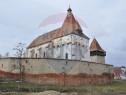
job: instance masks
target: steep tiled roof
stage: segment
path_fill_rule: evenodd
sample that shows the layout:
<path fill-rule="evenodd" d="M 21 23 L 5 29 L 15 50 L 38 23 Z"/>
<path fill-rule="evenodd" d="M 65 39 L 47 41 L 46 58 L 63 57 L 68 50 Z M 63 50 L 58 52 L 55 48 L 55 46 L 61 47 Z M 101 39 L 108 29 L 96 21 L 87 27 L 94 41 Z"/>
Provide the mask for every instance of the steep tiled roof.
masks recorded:
<path fill-rule="evenodd" d="M 101 47 L 95 38 L 94 38 L 90 46 L 90 51 L 98 51 L 105 52 Z"/>
<path fill-rule="evenodd" d="M 62 26 L 62 27 L 47 33 L 40 36 L 34 40 L 33 41 L 27 48 L 27 49 L 30 48 L 43 44 L 48 42 L 59 37 L 65 36 L 70 34 L 74 34 L 78 35 L 87 39 L 89 39 L 86 35 L 82 33 L 82 30 L 79 24 L 74 17 L 72 13 L 72 11 L 70 7 L 67 11 L 68 11 L 68 13 Z"/>
<path fill-rule="evenodd" d="M 56 29 L 52 31 L 45 34 L 41 35 L 34 40 L 32 42 L 27 48 L 31 48 L 45 43 L 49 42 L 54 39 L 55 39 L 56 35 L 61 29 L 62 28 L 57 28 L 59 29 Z"/>
<path fill-rule="evenodd" d="M 122 70 L 120 69 L 118 69 L 113 71 L 115 72 L 113 73 L 118 74 L 122 74 Z"/>
<path fill-rule="evenodd" d="M 62 26 L 62 31 L 73 32 L 76 30 L 78 30 L 82 31 L 82 30 L 79 24 L 75 19 L 72 13 L 69 13 L 66 18 Z"/>

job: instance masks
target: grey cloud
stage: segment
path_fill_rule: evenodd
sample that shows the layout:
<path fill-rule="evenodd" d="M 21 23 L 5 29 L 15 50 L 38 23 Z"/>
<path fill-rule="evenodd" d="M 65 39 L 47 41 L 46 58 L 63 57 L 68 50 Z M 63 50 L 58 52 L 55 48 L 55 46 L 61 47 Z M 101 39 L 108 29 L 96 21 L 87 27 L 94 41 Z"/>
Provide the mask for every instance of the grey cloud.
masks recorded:
<path fill-rule="evenodd" d="M 36 37 L 53 29 L 57 28 L 58 25 L 50 26 L 37 30 L 37 28 L 41 21 L 43 20 L 50 15 L 67 12 L 66 10 L 70 4 L 74 14 L 85 21 L 88 26 L 89 30 L 90 31 L 85 32 L 85 34 L 89 34 L 90 39 L 91 38 L 90 42 L 94 37 L 94 35 L 102 47 L 107 52 L 106 61 L 107 63 L 117 65 L 124 65 L 126 61 L 126 59 L 125 61 L 126 56 L 124 53 L 126 50 L 125 41 L 126 29 L 125 24 L 126 26 L 126 8 L 125 3 L 126 5 L 126 0 L 73 0 L 45 0 L 1 0 L 0 3 L 0 31 L 1 35 L 0 36 L 0 40 L 2 45 L 0 45 L 0 53 L 5 53 L 7 49 L 7 51 L 11 51 L 12 49 L 16 44 L 16 43 L 20 41 L 25 42 L 28 44 Z"/>

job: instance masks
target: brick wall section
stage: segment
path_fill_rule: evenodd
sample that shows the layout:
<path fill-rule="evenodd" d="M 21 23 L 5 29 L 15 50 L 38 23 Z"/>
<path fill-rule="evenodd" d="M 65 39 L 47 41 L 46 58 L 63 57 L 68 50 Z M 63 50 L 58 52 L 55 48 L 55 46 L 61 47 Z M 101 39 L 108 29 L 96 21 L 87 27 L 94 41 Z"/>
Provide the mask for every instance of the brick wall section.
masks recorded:
<path fill-rule="evenodd" d="M 19 73 L 15 73 L 7 72 L 0 70 L 0 77 L 8 77 L 18 79 L 20 77 Z"/>

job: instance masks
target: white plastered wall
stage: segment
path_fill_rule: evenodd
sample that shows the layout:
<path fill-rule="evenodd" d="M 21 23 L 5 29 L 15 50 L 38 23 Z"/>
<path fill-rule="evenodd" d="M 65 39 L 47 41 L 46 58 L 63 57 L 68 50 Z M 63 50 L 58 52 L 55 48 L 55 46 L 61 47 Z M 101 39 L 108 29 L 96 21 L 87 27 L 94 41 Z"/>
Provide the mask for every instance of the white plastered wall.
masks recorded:
<path fill-rule="evenodd" d="M 105 64 L 105 56 L 100 56 L 94 55 L 96 56 L 91 56 L 91 60 L 92 62 L 101 63 Z"/>
<path fill-rule="evenodd" d="M 34 56 L 35 58 L 37 54 L 37 58 L 38 57 L 44 58 L 44 52 L 45 54 L 45 58 L 53 58 L 62 59 L 66 59 L 66 54 L 68 54 L 68 59 L 77 60 L 90 61 L 90 57 L 89 44 L 89 40 L 87 39 L 74 34 L 69 35 L 65 36 L 52 40 L 51 42 L 46 43 L 42 45 L 37 46 L 32 48 L 27 49 L 27 57 L 31 57 L 31 51 L 34 50 L 35 52 Z M 39 56 L 39 49 L 42 48 L 41 56 Z"/>
<path fill-rule="evenodd" d="M 72 36 L 72 59 L 78 60 L 82 59 L 80 60 L 87 61 L 91 61 L 90 56 L 89 44 L 89 40 L 87 39 L 74 34 Z"/>
<path fill-rule="evenodd" d="M 82 73 L 91 74 L 96 74 L 109 73 L 113 73 L 113 65 L 104 64 L 100 63 L 95 63 L 91 62 L 81 61 L 63 60 L 46 59 L 37 59 L 23 58 L 22 60 L 22 64 L 24 69 L 24 73 L 33 74 L 40 74 L 55 73 L 59 74 L 63 72 L 65 72 L 67 74 L 78 74 Z M 16 63 L 20 60 L 18 59 L 13 58 L 9 58 L 5 59 L 0 59 L 0 70 L 3 71 L 8 72 L 19 73 L 19 68 L 16 68 L 14 70 L 14 65 L 16 65 L 16 67 L 18 67 L 18 63 Z"/>

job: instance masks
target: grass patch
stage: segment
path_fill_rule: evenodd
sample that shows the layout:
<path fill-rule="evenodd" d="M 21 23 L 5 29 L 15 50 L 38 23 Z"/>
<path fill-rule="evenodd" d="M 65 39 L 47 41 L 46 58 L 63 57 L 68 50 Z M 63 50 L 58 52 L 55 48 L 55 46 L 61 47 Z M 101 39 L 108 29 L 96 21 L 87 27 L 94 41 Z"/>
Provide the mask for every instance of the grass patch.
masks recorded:
<path fill-rule="evenodd" d="M 85 86 L 60 86 L 50 85 L 46 85 L 31 83 L 20 83 L 20 84 L 15 82 L 13 83 L 0 83 L 0 91 L 3 92 L 40 92 L 49 90 L 53 90 L 61 92 L 66 92 L 70 93 L 72 92 L 87 93 L 113 93 L 126 92 L 126 81 L 115 81 L 115 82 L 111 84 L 99 85 L 89 86 L 91 85 Z M 17 94 L 13 94 L 11 95 L 15 95 Z M 21 95 L 23 95 L 22 93 Z"/>

